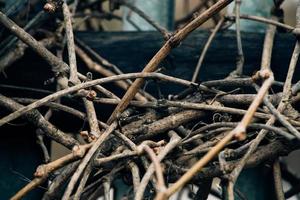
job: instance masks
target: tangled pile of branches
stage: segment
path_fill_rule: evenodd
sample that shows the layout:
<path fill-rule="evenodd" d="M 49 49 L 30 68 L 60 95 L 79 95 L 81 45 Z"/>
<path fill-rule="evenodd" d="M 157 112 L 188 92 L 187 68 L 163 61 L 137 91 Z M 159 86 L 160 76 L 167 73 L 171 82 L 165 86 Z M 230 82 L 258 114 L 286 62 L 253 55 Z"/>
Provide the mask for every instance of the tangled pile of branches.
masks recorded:
<path fill-rule="evenodd" d="M 274 1 L 271 20 L 261 17 L 240 15 L 240 1 L 235 1 L 235 14 L 220 17 L 202 52 L 191 81 L 157 73 L 159 63 L 193 31 L 218 13 L 234 0 L 219 0 L 204 11 L 197 14 L 189 14 L 180 23 L 187 23 L 177 30 L 171 33 L 133 5 L 124 0 L 110 0 L 111 12 L 102 11 L 99 7 L 103 1 L 92 1 L 84 3 L 50 0 L 44 6 L 44 10 L 39 13 L 22 29 L 5 14 L 0 11 L 0 23 L 16 37 L 9 36 L 5 43 L 7 50 L 0 59 L 0 67 L 2 71 L 23 56 L 26 48 L 31 48 L 50 65 L 54 75 L 50 82 L 57 85 L 57 91 L 40 99 L 17 98 L 0 95 L 0 107 L 13 112 L 0 119 L 0 126 L 8 123 L 17 118 L 22 117 L 38 127 L 37 134 L 45 156 L 45 163 L 39 166 L 34 175 L 34 179 L 16 193 L 11 199 L 20 199 L 33 190 L 49 180 L 43 199 L 96 199 L 102 196 L 106 199 L 110 199 L 110 193 L 114 180 L 120 178 L 133 188 L 126 198 L 142 199 L 144 198 L 167 199 L 176 192 L 189 185 L 195 185 L 199 188 L 192 198 L 205 200 L 211 191 L 212 178 L 220 177 L 227 189 L 223 191 L 229 199 L 234 199 L 234 185 L 241 171 L 245 168 L 269 162 L 273 165 L 274 183 L 278 200 L 283 198 L 279 158 L 299 148 L 300 130 L 299 112 L 294 108 L 299 100 L 300 82 L 291 84 L 299 55 L 300 47 L 297 39 L 285 82 L 279 82 L 275 80 L 270 66 L 274 36 L 278 27 L 298 36 L 300 23 L 298 19 L 296 28 L 282 23 L 281 1 Z M 72 18 L 82 14 L 82 10 L 87 7 L 98 9 L 90 14 L 105 19 L 120 18 L 112 13 L 120 6 L 125 6 L 138 14 L 159 31 L 166 41 L 141 72 L 124 74 L 118 67 L 103 58 L 79 40 L 74 41 Z M 203 60 L 213 38 L 220 29 L 224 29 L 235 22 L 238 48 L 237 67 L 226 79 L 197 83 L 197 79 Z M 241 18 L 257 21 L 268 24 L 265 39 L 260 70 L 251 77 L 243 76 L 244 58 L 239 26 Z M 49 121 L 53 110 L 69 113 L 83 120 L 88 120 L 89 131 L 81 131 L 76 138 L 64 132 Z M 185 86 L 187 90 L 175 95 L 170 95 L 168 99 L 158 99 L 141 89 L 144 80 L 155 79 Z M 56 30 L 42 31 L 47 37 L 37 41 L 28 33 L 37 23 L 44 15 L 57 17 Z M 48 150 L 43 143 L 44 137 L 49 138 L 72 150 L 72 153 L 50 162 Z M 110 104 L 117 105 L 107 122 L 99 121 L 94 104 Z M 84 75 L 77 71 L 76 53 L 90 70 L 101 73 L 105 78 L 92 80 L 89 74 Z M 66 96 L 83 101 L 86 112 L 82 112 L 71 107 L 62 104 L 59 99 Z M 126 91 L 122 99 L 101 85 L 112 82 Z M 68 63 L 62 60 L 62 50 L 66 44 L 68 55 Z M 57 56 L 47 49 L 56 45 L 61 44 Z M 38 110 L 42 107 L 50 108 L 44 115 Z M 281 92 L 272 92 L 272 85 L 280 88 Z M 207 6 L 206 2 L 192 12 L 196 12 Z M 235 88 L 249 88 L 243 91 Z M 300 8 L 296 16 L 300 17 Z"/>

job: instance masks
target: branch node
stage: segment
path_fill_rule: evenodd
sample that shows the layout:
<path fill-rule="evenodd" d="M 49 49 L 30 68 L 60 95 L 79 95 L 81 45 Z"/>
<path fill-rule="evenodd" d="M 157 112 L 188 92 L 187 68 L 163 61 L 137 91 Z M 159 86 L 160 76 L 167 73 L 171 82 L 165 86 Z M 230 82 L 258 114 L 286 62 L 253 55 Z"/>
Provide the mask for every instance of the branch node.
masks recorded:
<path fill-rule="evenodd" d="M 75 157 L 82 158 L 85 154 L 85 150 L 82 146 L 78 145 L 75 145 L 72 150 L 72 152 Z"/>
<path fill-rule="evenodd" d="M 246 135 L 246 131 L 245 127 L 241 124 L 240 124 L 235 128 L 234 133 L 234 138 L 239 141 L 241 141 L 245 140 L 247 136 Z"/>
<path fill-rule="evenodd" d="M 48 170 L 47 165 L 43 164 L 39 166 L 38 166 L 35 173 L 34 172 L 34 176 L 38 178 L 43 177 L 48 174 Z"/>

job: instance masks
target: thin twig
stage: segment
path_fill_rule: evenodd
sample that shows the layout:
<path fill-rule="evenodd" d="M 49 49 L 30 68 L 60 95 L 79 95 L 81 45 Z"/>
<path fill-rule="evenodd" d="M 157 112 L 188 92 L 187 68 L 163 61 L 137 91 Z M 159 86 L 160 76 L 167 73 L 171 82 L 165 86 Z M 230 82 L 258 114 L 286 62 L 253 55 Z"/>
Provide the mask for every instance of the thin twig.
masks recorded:
<path fill-rule="evenodd" d="M 168 197 L 175 193 L 179 189 L 185 185 L 190 179 L 192 179 L 195 174 L 201 170 L 203 166 L 204 166 L 213 158 L 217 155 L 224 146 L 234 138 L 240 140 L 245 138 L 246 128 L 251 121 L 252 117 L 253 117 L 256 110 L 263 99 L 263 98 L 272 84 L 274 78 L 272 72 L 266 70 L 257 74 L 265 79 L 264 83 L 253 102 L 249 107 L 246 113 L 240 123 L 229 133 L 221 140 L 203 157 L 197 163 L 193 165 L 189 171 L 184 174 L 181 178 L 170 187 L 167 190 L 165 194 Z"/>
<path fill-rule="evenodd" d="M 60 73 L 64 73 L 69 70 L 68 69 L 68 65 L 63 62 L 63 61 L 59 59 L 50 52 L 43 46 L 38 43 L 35 39 L 16 24 L 0 11 L 0 23 L 2 24 L 10 31 L 30 47 L 43 58 L 49 63 L 49 65 L 53 66 L 53 69 Z"/>
<path fill-rule="evenodd" d="M 274 180 L 275 192 L 277 199 L 278 200 L 285 200 L 283 189 L 281 173 L 280 168 L 280 163 L 278 159 L 276 159 L 273 164 L 273 174 Z"/>
<path fill-rule="evenodd" d="M 272 25 L 285 29 L 289 32 L 290 32 L 294 31 L 295 27 L 285 24 L 282 23 L 275 20 L 270 19 L 259 16 L 243 15 L 245 14 L 239 16 L 241 17 L 239 18 L 243 19 L 257 21 L 257 22 L 264 23 Z M 234 15 L 229 15 L 224 18 L 226 18 L 230 20 L 231 19 L 233 20 L 237 17 Z"/>
<path fill-rule="evenodd" d="M 243 50 L 241 37 L 240 22 L 240 10 L 241 0 L 235 0 L 235 27 L 236 31 L 237 49 L 237 57 L 236 66 L 236 70 L 230 74 L 230 77 L 240 76 L 243 74 L 244 60 L 244 55 Z"/>
<path fill-rule="evenodd" d="M 157 22 L 152 19 L 144 12 L 132 4 L 127 2 L 126 0 L 119 0 L 121 4 L 121 5 L 125 6 L 137 14 L 152 26 L 159 32 L 163 35 L 163 37 L 167 40 L 169 39 L 170 35 L 167 29 L 158 24 Z"/>
<path fill-rule="evenodd" d="M 66 35 L 68 51 L 69 61 L 69 65 L 70 69 L 69 73 L 70 73 L 69 79 L 69 83 L 71 84 L 75 84 L 79 82 L 79 80 L 77 76 L 77 68 L 75 50 L 74 37 L 73 33 L 72 22 L 72 14 L 71 14 L 68 6 L 66 0 L 64 0 L 64 2 L 62 6 L 63 10 L 65 26 Z"/>
<path fill-rule="evenodd" d="M 73 149 L 73 152 L 56 160 L 45 165 L 40 165 L 37 169 L 35 173 L 35 179 L 34 179 L 28 184 L 14 195 L 11 199 L 12 200 L 16 200 L 20 199 L 26 195 L 29 192 L 40 185 L 41 184 L 46 180 L 50 173 L 60 168 L 66 164 L 78 159 L 84 156 L 85 152 L 93 145 L 89 144 L 87 145 L 77 146 L 77 147 Z"/>
<path fill-rule="evenodd" d="M 0 127 L 4 124 L 21 116 L 27 112 L 40 106 L 48 102 L 53 101 L 61 97 L 76 91 L 94 86 L 95 85 L 121 80 L 135 78 L 157 78 L 166 81 L 174 82 L 180 84 L 187 86 L 189 86 L 195 84 L 185 80 L 165 75 L 158 73 L 147 73 L 144 72 L 140 73 L 130 73 L 122 75 L 117 75 L 95 80 L 90 81 L 73 86 L 57 92 L 47 96 L 27 106 L 22 108 L 15 112 L 5 117 L 0 120 Z M 207 91 L 213 91 L 204 86 L 200 84 L 199 83 L 198 88 Z"/>
<path fill-rule="evenodd" d="M 148 63 L 143 70 L 143 72 L 152 72 L 156 70 L 159 63 L 168 55 L 171 50 L 175 47 L 184 39 L 194 30 L 201 25 L 215 14 L 232 2 L 232 0 L 220 0 L 191 22 L 181 29 L 165 43 L 152 59 Z M 134 81 L 134 82 L 124 95 L 121 102 L 119 103 L 110 117 L 107 123 L 110 123 L 116 119 L 119 115 L 121 113 L 125 110 L 129 103 L 133 98 L 143 83 L 143 79 L 138 79 Z"/>
<path fill-rule="evenodd" d="M 143 194 L 149 181 L 150 181 L 151 177 L 154 172 L 155 169 L 153 164 L 151 164 L 148 168 L 141 181 L 140 186 L 135 194 L 135 200 L 140 200 L 143 198 Z M 174 148 L 175 148 L 180 141 L 181 139 L 174 131 L 170 131 L 171 138 L 170 141 L 158 155 L 158 157 L 157 155 L 159 161 L 162 161 L 167 154 Z"/>
<path fill-rule="evenodd" d="M 299 43 L 297 40 L 296 44 L 290 63 L 287 76 L 286 79 L 283 90 L 283 97 L 279 104 L 277 108 L 278 111 L 281 112 L 285 109 L 285 101 L 290 98 L 291 92 L 292 78 L 294 73 L 299 54 Z M 267 131 L 265 130 L 261 130 L 251 144 L 248 150 L 241 160 L 240 161 L 236 168 L 232 171 L 229 177 L 230 183 L 234 184 L 248 159 L 252 153 L 253 153 L 267 133 Z M 272 125 L 275 121 L 275 116 L 273 116 L 267 121 L 266 125 Z M 265 56 L 269 56 L 268 59 L 266 58 L 270 63 L 271 61 L 271 53 L 266 53 Z M 300 8 L 298 5 L 297 13 L 300 13 Z M 265 48 L 271 50 L 271 49 L 265 46 Z M 266 64 L 265 66 L 270 66 L 270 64 Z M 270 45 L 268 42 L 266 45 Z"/>
<path fill-rule="evenodd" d="M 224 18 L 222 17 L 217 24 L 210 35 L 202 51 L 196 66 L 191 82 L 196 82 L 197 79 L 200 71 L 201 66 L 204 60 L 206 53 L 210 46 L 216 34 L 219 30 L 223 24 L 224 22 Z"/>
<path fill-rule="evenodd" d="M 75 172 L 72 177 L 66 189 L 62 198 L 62 200 L 68 200 L 78 179 L 81 175 L 83 171 L 86 167 L 90 160 L 93 156 L 97 150 L 103 143 L 110 134 L 117 127 L 117 123 L 112 123 L 105 131 L 105 132 L 101 134 L 99 138 L 93 143 L 93 145 L 82 160 L 80 164 Z"/>
<path fill-rule="evenodd" d="M 77 140 L 57 128 L 49 122 L 36 110 L 30 110 L 26 115 L 26 119 L 36 126 L 36 127 L 41 129 L 46 135 L 54 140 L 70 149 L 79 144 Z M 25 107 L 20 104 L 19 104 L 11 99 L 0 94 L 0 103 L 1 107 L 14 111 L 24 108 Z"/>

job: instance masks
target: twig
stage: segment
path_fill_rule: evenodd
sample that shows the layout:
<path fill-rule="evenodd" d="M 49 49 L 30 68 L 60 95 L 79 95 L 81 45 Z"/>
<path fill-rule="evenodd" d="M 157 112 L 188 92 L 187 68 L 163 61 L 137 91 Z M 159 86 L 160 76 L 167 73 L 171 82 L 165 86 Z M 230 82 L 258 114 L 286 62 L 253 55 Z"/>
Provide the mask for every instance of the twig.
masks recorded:
<path fill-rule="evenodd" d="M 12 200 L 16 200 L 20 199 L 26 195 L 29 192 L 40 185 L 41 184 L 46 180 L 50 173 L 77 159 L 83 157 L 85 153 L 91 146 L 91 144 L 87 144 L 89 145 L 76 146 L 76 148 L 73 148 L 73 152 L 67 155 L 56 160 L 45 165 L 40 165 L 37 169 L 35 173 L 35 179 L 34 179 L 28 184 L 14 195 L 11 199 Z"/>
<path fill-rule="evenodd" d="M 44 118 L 37 110 L 32 110 L 26 114 L 26 119 L 36 126 L 36 127 L 41 129 L 46 135 L 54 140 L 70 149 L 79 144 L 77 140 L 74 139 L 74 138 L 58 129 Z M 25 107 L 8 98 L 0 94 L 0 105 L 5 108 L 13 111 L 18 110 L 23 108 Z"/>
<path fill-rule="evenodd" d="M 189 171 L 184 174 L 181 178 L 170 187 L 167 190 L 165 194 L 168 197 L 175 193 L 179 189 L 185 185 L 190 179 L 192 179 L 195 174 L 201 170 L 203 166 L 207 164 L 216 154 L 218 154 L 223 147 L 234 138 L 241 140 L 246 137 L 245 132 L 246 132 L 246 128 L 251 121 L 257 108 L 270 87 L 273 81 L 273 76 L 272 72 L 264 70 L 258 73 L 258 75 L 265 79 L 264 83 L 253 102 L 249 107 L 246 113 L 240 123 L 229 133 L 220 141 L 203 157 L 197 163 L 193 165 Z"/>
<path fill-rule="evenodd" d="M 69 84 L 75 85 L 80 83 L 80 81 L 78 77 L 77 66 L 75 48 L 74 38 L 72 24 L 72 14 L 71 14 L 66 0 L 64 0 L 63 4 L 62 5 L 64 17 L 67 45 L 68 49 L 69 61 L 69 68 L 70 66 L 69 74 L 70 72 L 69 80 Z M 100 133 L 96 112 L 93 103 L 89 101 L 85 98 L 83 98 L 83 101 L 86 109 L 88 121 L 89 123 L 91 132 L 90 133 L 93 138 L 98 137 L 99 137 Z M 75 6 L 74 11 L 74 13 L 76 8 Z M 76 3 L 75 1 L 75 5 L 76 7 Z"/>
<path fill-rule="evenodd" d="M 177 27 L 182 24 L 194 19 L 195 17 L 195 15 L 199 15 L 199 13 L 203 7 L 204 7 L 207 0 L 202 0 L 204 1 L 200 1 L 198 5 L 197 5 L 187 14 L 182 18 L 177 20 L 175 23 L 176 28 Z"/>
<path fill-rule="evenodd" d="M 15 48 L 11 51 L 10 51 L 1 57 L 0 62 L 0 72 L 4 71 L 4 70 L 18 60 L 24 55 L 25 51 L 28 47 L 26 44 L 21 41 L 18 41 Z M 47 48 L 51 48 L 55 43 L 55 41 L 54 37 L 49 37 L 51 38 L 46 38 L 39 41 L 39 43 Z"/>
<path fill-rule="evenodd" d="M 132 161 L 131 160 L 128 164 L 129 167 L 131 171 L 132 177 L 133 187 L 134 193 L 136 193 L 139 187 L 140 183 L 140 172 L 138 166 Z"/>
<path fill-rule="evenodd" d="M 92 172 L 93 166 L 91 162 L 86 168 L 82 176 L 82 179 L 81 179 L 76 191 L 73 197 L 73 200 L 79 200 L 84 189 L 86 183 L 88 179 L 91 172 Z"/>
<path fill-rule="evenodd" d="M 297 40 L 296 44 L 289 67 L 288 72 L 284 86 L 283 91 L 283 97 L 279 104 L 277 108 L 278 111 L 281 112 L 284 110 L 285 106 L 285 102 L 290 96 L 291 87 L 291 83 L 294 72 L 300 51 L 299 53 L 299 43 Z M 234 184 L 237 179 L 237 178 L 244 166 L 246 162 L 250 156 L 255 150 L 267 133 L 267 131 L 263 130 L 261 130 L 253 141 L 248 150 L 241 160 L 238 165 L 231 173 L 229 177 L 231 184 Z M 272 125 L 275 121 L 275 117 L 273 116 L 268 120 L 267 125 Z M 270 57 L 266 58 L 270 63 L 271 61 L 271 53 L 266 53 L 265 56 L 269 56 Z M 300 7 L 299 6 L 296 13 L 300 13 Z M 264 48 L 271 50 L 270 48 L 266 47 Z M 270 64 L 266 64 L 265 66 L 270 66 Z M 270 45 L 269 43 L 266 45 Z"/>
<path fill-rule="evenodd" d="M 87 117 L 89 123 L 90 129 L 90 134 L 92 138 L 93 139 L 94 139 L 100 136 L 100 129 L 98 123 L 95 107 L 94 108 L 93 102 L 90 101 L 85 98 L 83 98 L 83 101 L 86 109 Z"/>
<path fill-rule="evenodd" d="M 240 23 L 240 10 L 241 0 L 235 0 L 235 27 L 236 31 L 237 49 L 237 55 L 236 70 L 231 73 L 230 76 L 231 77 L 240 76 L 243 74 L 244 60 L 244 55 L 243 51 L 241 38 Z"/>
<path fill-rule="evenodd" d="M 44 104 L 48 102 L 53 101 L 63 96 L 80 90 L 94 86 L 94 85 L 106 83 L 114 81 L 135 78 L 157 78 L 166 81 L 174 82 L 180 84 L 187 86 L 190 86 L 192 83 L 188 81 L 182 79 L 176 78 L 158 73 L 147 73 L 141 72 L 143 73 L 132 73 L 121 75 L 112 76 L 100 79 L 93 80 L 70 87 L 47 96 L 27 106 L 22 108 L 15 112 L 5 117 L 0 120 L 0 127 L 4 124 L 21 116 L 27 112 Z M 200 84 L 198 89 L 202 89 L 208 91 L 212 91 L 206 87 Z"/>
<path fill-rule="evenodd" d="M 215 14 L 232 2 L 232 0 L 220 0 L 191 22 L 182 29 L 180 30 L 165 43 L 152 59 L 148 63 L 143 70 L 143 72 L 152 72 L 156 70 L 159 63 L 168 55 L 172 48 L 176 47 L 183 39 L 185 39 L 187 35 L 201 25 Z M 119 115 L 121 113 L 125 110 L 129 103 L 133 98 L 143 83 L 143 79 L 136 79 L 131 86 L 127 91 L 123 97 L 122 100 L 115 109 L 108 121 L 108 123 L 112 123 Z"/>
<path fill-rule="evenodd" d="M 69 68 L 70 66 L 69 75 L 70 73 L 69 80 L 69 84 L 76 84 L 80 81 L 79 80 L 77 76 L 77 68 L 75 50 L 74 37 L 73 33 L 72 22 L 72 17 L 68 6 L 66 0 L 64 0 L 63 5 L 62 4 L 64 19 L 65 27 L 67 43 L 69 60 Z"/>
<path fill-rule="evenodd" d="M 290 32 L 294 31 L 295 27 L 282 23 L 278 22 L 278 21 L 266 18 L 260 16 L 256 16 L 246 15 L 242 14 L 244 15 L 240 15 L 241 20 L 242 19 L 251 20 L 255 21 L 272 25 L 285 29 L 289 32 Z M 237 17 L 234 15 L 228 15 L 224 18 L 227 18 L 228 20 L 232 19 L 233 20 Z"/>
<path fill-rule="evenodd" d="M 276 31 L 276 26 L 272 25 L 269 25 L 267 29 L 265 34 L 264 45 L 262 56 L 261 67 L 261 69 L 270 69 L 271 62 L 270 61 L 271 56 L 272 58 L 272 54 L 274 39 Z M 279 20 L 275 17 L 270 18 L 275 21 L 277 21 Z"/>
<path fill-rule="evenodd" d="M 276 159 L 273 164 L 273 174 L 274 180 L 275 192 L 277 199 L 278 200 L 285 200 L 283 189 L 282 182 L 282 180 L 280 168 L 280 163 L 278 159 Z"/>
<path fill-rule="evenodd" d="M 149 181 L 150 181 L 151 177 L 154 172 L 155 169 L 153 164 L 151 164 L 148 168 L 141 181 L 140 186 L 135 194 L 135 200 L 140 200 L 143 198 L 143 194 Z M 181 139 L 174 131 L 170 131 L 171 138 L 170 141 L 158 155 L 158 157 L 157 155 L 159 161 L 162 161 L 167 154 L 174 148 L 175 148 L 180 141 Z"/>
<path fill-rule="evenodd" d="M 0 11 L 0 23 L 2 24 L 9 30 L 25 43 L 49 63 L 49 65 L 53 66 L 53 70 L 57 70 L 55 71 L 59 73 L 64 73 L 67 71 L 68 67 L 63 61 L 59 59 L 50 52 L 43 46 L 38 43 L 35 39 L 16 24 L 11 20 L 4 14 Z"/>
<path fill-rule="evenodd" d="M 122 5 L 127 7 L 131 10 L 137 14 L 152 26 L 159 32 L 163 35 L 163 36 L 167 41 L 170 37 L 170 35 L 167 29 L 158 24 L 157 22 L 152 19 L 144 12 L 132 4 L 127 2 L 126 0 L 119 0 L 121 4 Z"/>
<path fill-rule="evenodd" d="M 268 108 L 272 114 L 276 117 L 278 121 L 280 121 L 283 126 L 284 126 L 294 135 L 300 140 L 300 134 L 296 128 L 292 126 L 278 110 L 270 103 L 266 97 L 263 100 L 264 103 Z M 256 89 L 258 90 L 258 88 L 256 85 Z"/>
<path fill-rule="evenodd" d="M 105 132 L 101 134 L 99 138 L 98 138 L 82 160 L 79 166 L 73 175 L 66 189 L 62 198 L 62 200 L 68 200 L 78 179 L 81 175 L 83 171 L 86 167 L 90 160 L 93 156 L 97 150 L 110 134 L 117 127 L 117 123 L 112 123 L 105 131 Z"/>
<path fill-rule="evenodd" d="M 219 30 L 223 24 L 224 22 L 224 18 L 222 17 L 217 24 L 210 35 L 202 51 L 196 66 L 191 82 L 196 82 L 198 76 L 200 71 L 201 66 L 204 60 L 206 53 L 210 46 L 216 34 Z"/>
<path fill-rule="evenodd" d="M 157 194 L 158 194 L 165 191 L 163 190 L 167 189 L 166 188 L 163 175 L 163 171 L 160 165 L 160 162 L 158 158 L 150 147 L 146 145 L 140 145 L 142 150 L 144 150 L 149 156 L 153 164 L 155 171 L 157 180 L 157 184 L 156 188 Z"/>
<path fill-rule="evenodd" d="M 106 77 L 112 76 L 116 74 L 106 69 L 92 60 L 84 51 L 77 46 L 76 47 L 76 52 L 79 57 L 83 60 L 89 69 L 97 72 L 101 74 Z M 129 86 L 127 82 L 123 80 L 115 82 L 119 87 L 125 90 L 127 90 Z M 141 101 L 146 101 L 148 100 L 139 93 L 137 93 L 135 97 L 137 99 Z"/>

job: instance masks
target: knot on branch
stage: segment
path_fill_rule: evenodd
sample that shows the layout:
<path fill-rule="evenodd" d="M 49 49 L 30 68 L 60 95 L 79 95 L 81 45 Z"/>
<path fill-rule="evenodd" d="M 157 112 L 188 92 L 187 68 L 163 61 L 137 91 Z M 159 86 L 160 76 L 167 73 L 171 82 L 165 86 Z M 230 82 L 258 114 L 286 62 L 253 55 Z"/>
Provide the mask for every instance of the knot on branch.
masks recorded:
<path fill-rule="evenodd" d="M 46 176 L 49 172 L 47 165 L 43 165 L 45 164 L 38 166 L 35 173 L 34 172 L 34 176 L 39 178 L 42 177 Z"/>
<path fill-rule="evenodd" d="M 91 101 L 92 101 L 97 97 L 97 93 L 93 90 L 89 90 L 86 96 L 87 99 Z"/>
<path fill-rule="evenodd" d="M 53 13 L 57 11 L 62 6 L 63 2 L 62 0 L 48 0 L 48 2 L 43 6 L 45 7 L 43 7 L 46 12 Z"/>
<path fill-rule="evenodd" d="M 167 100 L 165 99 L 158 99 L 156 103 L 158 108 L 159 106 L 161 108 L 162 107 L 166 107 L 166 104 Z"/>
<path fill-rule="evenodd" d="M 88 100 L 91 101 L 95 100 L 96 96 L 97 98 L 97 93 L 93 90 L 89 90 L 81 89 L 74 95 L 77 96 L 84 97 Z"/>
<path fill-rule="evenodd" d="M 90 134 L 89 135 L 92 141 L 96 140 L 99 136 L 99 134 L 98 133 L 94 131 L 90 131 Z"/>
<path fill-rule="evenodd" d="M 240 124 L 233 130 L 234 132 L 234 138 L 239 141 L 242 141 L 246 139 L 246 128 L 241 124 Z"/>
<path fill-rule="evenodd" d="M 165 36 L 163 36 L 165 41 L 167 41 L 174 35 L 172 33 L 168 32 L 163 35 Z"/>
<path fill-rule="evenodd" d="M 95 135 L 87 133 L 89 132 L 87 131 L 81 131 L 80 134 L 85 141 L 89 143 L 93 142 L 96 138 Z"/>
<path fill-rule="evenodd" d="M 256 74 L 252 76 L 253 81 L 256 81 L 262 79 L 264 80 L 270 78 L 268 77 L 272 76 L 272 72 L 268 69 L 264 69 L 262 70 L 261 70 L 257 72 L 256 73 Z"/>
<path fill-rule="evenodd" d="M 86 149 L 84 148 L 80 145 L 75 145 L 72 150 L 72 152 L 75 158 L 76 157 L 81 158 L 85 155 Z"/>
<path fill-rule="evenodd" d="M 170 36 L 168 42 L 171 48 L 175 48 L 180 45 L 180 41 L 181 41 L 179 37 L 175 37 L 174 34 L 170 34 Z"/>

